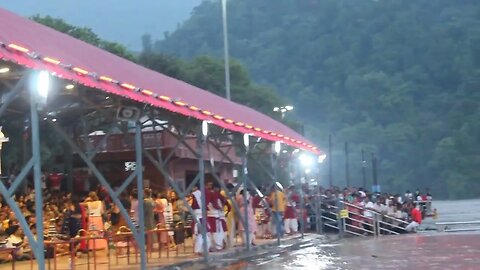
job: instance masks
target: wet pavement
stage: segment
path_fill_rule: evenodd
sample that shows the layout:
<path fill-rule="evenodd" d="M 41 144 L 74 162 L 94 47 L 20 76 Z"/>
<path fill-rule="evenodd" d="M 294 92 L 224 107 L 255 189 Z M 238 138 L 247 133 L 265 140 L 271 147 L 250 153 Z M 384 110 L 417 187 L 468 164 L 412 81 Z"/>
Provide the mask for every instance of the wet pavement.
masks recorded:
<path fill-rule="evenodd" d="M 351 238 L 328 244 L 316 243 L 314 239 L 311 244 L 294 250 L 279 250 L 234 264 L 224 269 L 229 270 L 274 269 L 363 269 L 480 269 L 480 233 L 456 234 L 422 233 L 408 235 L 390 236 L 383 236 L 376 238 Z"/>

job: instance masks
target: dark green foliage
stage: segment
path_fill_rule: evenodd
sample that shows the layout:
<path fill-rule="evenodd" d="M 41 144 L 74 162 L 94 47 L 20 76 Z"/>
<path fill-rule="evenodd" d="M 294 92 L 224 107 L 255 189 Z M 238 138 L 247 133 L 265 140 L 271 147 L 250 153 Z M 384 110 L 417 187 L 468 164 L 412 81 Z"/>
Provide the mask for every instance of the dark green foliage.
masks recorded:
<path fill-rule="evenodd" d="M 307 123 L 307 134 L 326 150 L 328 134 L 333 133 L 336 150 L 333 156 L 335 170 L 334 181 L 340 186 L 345 184 L 343 168 L 342 144 L 348 140 L 352 147 L 351 166 L 352 184 L 361 185 L 360 148 L 375 152 L 379 158 L 379 179 L 384 189 L 399 192 L 410 189 L 431 187 L 436 197 L 451 198 L 480 197 L 480 191 L 480 86 L 480 2 L 471 0 L 418 0 L 414 1 L 368 0 L 231 0 L 229 4 L 229 38 L 231 55 L 247 66 L 256 82 L 274 86 L 281 96 L 294 100 L 297 116 Z M 176 54 L 188 59 L 208 53 L 221 57 L 223 47 L 222 38 L 220 1 L 205 1 L 180 28 L 152 46 L 153 51 Z"/>

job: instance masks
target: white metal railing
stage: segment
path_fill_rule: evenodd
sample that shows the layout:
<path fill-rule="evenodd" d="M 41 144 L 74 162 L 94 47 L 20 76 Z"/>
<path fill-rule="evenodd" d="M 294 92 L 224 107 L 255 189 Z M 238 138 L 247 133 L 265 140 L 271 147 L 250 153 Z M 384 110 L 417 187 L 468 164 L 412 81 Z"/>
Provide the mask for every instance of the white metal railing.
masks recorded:
<path fill-rule="evenodd" d="M 460 221 L 456 222 L 438 222 L 436 223 L 437 231 L 446 232 L 452 232 L 473 231 L 479 231 L 480 229 L 480 221 Z M 459 229 L 459 226 L 463 226 L 461 227 Z M 477 226 L 479 227 L 474 227 Z"/>
<path fill-rule="evenodd" d="M 338 206 L 332 205 L 328 205 L 328 209 L 321 210 L 321 219 L 323 226 L 335 229 L 341 233 L 345 233 L 357 236 L 361 236 L 372 235 L 377 236 L 381 234 L 392 234 L 397 235 L 406 232 L 405 228 L 409 223 L 406 221 L 393 216 L 380 213 L 372 209 L 366 209 L 360 206 L 346 202 L 338 201 Z M 363 211 L 369 211 L 373 216 L 366 216 Z M 347 213 L 343 212 L 343 217 L 340 219 L 340 212 L 347 209 Z M 357 210 L 353 212 L 352 208 Z"/>

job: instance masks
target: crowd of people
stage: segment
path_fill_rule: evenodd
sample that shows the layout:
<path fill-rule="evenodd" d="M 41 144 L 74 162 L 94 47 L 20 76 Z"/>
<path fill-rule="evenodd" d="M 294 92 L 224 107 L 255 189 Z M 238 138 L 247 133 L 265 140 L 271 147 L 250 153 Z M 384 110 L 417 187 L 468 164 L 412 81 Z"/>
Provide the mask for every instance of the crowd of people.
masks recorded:
<path fill-rule="evenodd" d="M 211 252 L 246 244 L 255 245 L 257 239 L 296 234 L 302 225 L 306 231 L 317 221 L 312 216 L 319 213 L 315 209 L 323 209 L 323 216 L 331 207 L 338 207 L 343 201 L 352 216 L 358 215 L 354 220 L 365 220 L 360 223 L 351 220 L 349 225 L 361 228 L 370 225 L 369 219 L 374 212 L 400 220 L 408 221 L 409 225 L 403 229 L 407 231 L 415 231 L 425 214 L 423 207 L 416 207 L 416 199 L 426 206 L 433 199 L 429 193 L 421 194 L 418 190 L 415 195 L 407 191 L 404 196 L 388 194 L 369 193 L 361 188 L 336 188 L 324 189 L 319 187 L 297 186 L 292 185 L 284 188 L 278 183 L 269 188 L 263 187 L 257 190 L 246 189 L 231 183 L 226 184 L 227 189 L 221 189 L 219 184 L 207 181 L 205 194 L 196 185 L 192 192 L 184 199 L 179 198 L 178 194 L 171 189 L 153 190 L 148 188 L 144 189 L 144 216 L 139 218 L 137 192 L 135 188 L 121 194 L 120 203 L 128 212 L 134 225 L 142 217 L 146 231 L 164 229 L 159 233 L 146 235 L 147 248 L 152 249 L 156 244 L 159 248 L 174 249 L 188 237 L 193 236 L 195 254 L 202 254 L 204 241 Z M 81 235 L 97 236 L 102 239 L 75 242 L 75 249 L 79 255 L 93 249 L 108 249 L 108 235 L 128 228 L 126 219 L 121 215 L 119 206 L 115 204 L 103 187 L 98 186 L 87 194 L 74 194 L 63 191 L 55 178 L 46 177 L 44 188 L 43 221 L 37 220 L 35 216 L 35 193 L 31 187 L 27 187 L 26 192 L 14 197 L 34 236 L 37 222 L 43 222 L 45 239 L 50 240 L 60 238 L 69 239 Z M 0 245 L 17 248 L 15 255 L 17 260 L 27 260 L 32 256 L 28 241 L 19 225 L 19 220 L 2 198 L 0 208 Z M 57 254 L 69 254 L 72 244 L 57 245 Z M 202 235 L 201 224 L 204 211 L 206 216 L 207 238 Z M 0 256 L 0 261 L 12 260 L 11 255 L 4 254 Z M 203 196 L 207 207 L 202 207 Z M 46 249 L 46 257 L 50 253 Z"/>
<path fill-rule="evenodd" d="M 436 209 L 431 210 L 431 205 L 433 198 L 428 189 L 422 194 L 418 188 L 414 194 L 407 190 L 403 196 L 399 194 L 381 193 L 368 193 L 362 188 L 346 188 L 342 190 L 335 188 L 321 191 L 322 203 L 321 208 L 325 211 L 324 215 L 332 213 L 331 209 L 339 207 L 339 203 L 347 209 L 350 217 L 346 220 L 348 228 L 357 233 L 369 234 L 373 229 L 373 225 L 376 216 L 377 220 L 381 221 L 382 230 L 377 233 L 396 233 L 415 232 L 426 216 L 436 216 Z"/>

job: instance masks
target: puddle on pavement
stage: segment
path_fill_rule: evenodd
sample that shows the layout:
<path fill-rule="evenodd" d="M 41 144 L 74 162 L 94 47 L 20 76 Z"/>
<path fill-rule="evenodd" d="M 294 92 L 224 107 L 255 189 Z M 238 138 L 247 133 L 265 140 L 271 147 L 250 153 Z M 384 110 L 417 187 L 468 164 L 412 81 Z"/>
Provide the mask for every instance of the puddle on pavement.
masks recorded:
<path fill-rule="evenodd" d="M 413 235 L 385 236 L 376 238 L 367 238 L 345 239 L 337 243 L 330 244 L 314 243 L 308 247 L 262 255 L 254 259 L 239 262 L 229 266 L 223 270 L 251 270 L 256 269 L 263 270 L 272 269 L 277 270 L 344 269 L 450 269 L 458 267 L 465 269 L 477 269 L 480 264 L 480 234 L 428 234 L 411 234 Z"/>

